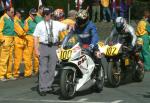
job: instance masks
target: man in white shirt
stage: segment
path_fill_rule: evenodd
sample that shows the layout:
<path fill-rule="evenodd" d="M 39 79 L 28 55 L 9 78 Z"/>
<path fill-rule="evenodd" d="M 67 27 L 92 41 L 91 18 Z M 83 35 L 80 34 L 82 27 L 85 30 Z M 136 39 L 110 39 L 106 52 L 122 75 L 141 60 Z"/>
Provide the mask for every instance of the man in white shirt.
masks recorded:
<path fill-rule="evenodd" d="M 51 17 L 52 10 L 49 8 L 44 8 L 43 14 L 44 18 L 45 19 L 38 23 L 36 27 L 33 36 L 34 34 L 35 51 L 38 56 L 39 54 L 39 63 L 40 61 L 39 70 L 39 93 L 41 96 L 45 96 L 49 91 L 53 91 L 52 90 L 51 86 L 54 80 L 55 70 L 56 63 L 57 61 L 56 52 L 58 39 L 58 35 L 60 31 L 65 30 L 69 27 L 67 25 L 57 21 L 52 20 Z M 38 44 L 40 44 L 39 46 L 38 48 Z"/>

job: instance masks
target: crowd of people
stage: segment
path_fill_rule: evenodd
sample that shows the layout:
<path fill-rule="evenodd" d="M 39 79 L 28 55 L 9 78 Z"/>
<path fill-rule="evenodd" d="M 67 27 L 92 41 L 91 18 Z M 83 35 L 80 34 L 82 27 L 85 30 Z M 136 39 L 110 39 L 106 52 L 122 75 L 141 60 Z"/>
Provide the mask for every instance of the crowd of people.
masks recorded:
<path fill-rule="evenodd" d="M 13 7 L 8 7 L 6 8 L 6 12 L 1 16 L 0 21 L 0 81 L 4 81 L 13 80 L 19 79 L 20 77 L 29 78 L 33 76 L 39 75 L 39 90 L 42 96 L 43 91 L 47 91 L 51 89 L 50 87 L 51 87 L 54 77 L 55 71 L 55 67 L 57 62 L 56 51 L 57 48 L 60 44 L 65 36 L 69 32 L 68 30 L 73 27 L 75 23 L 75 19 L 77 12 L 76 10 L 71 10 L 68 12 L 68 16 L 66 19 L 63 9 L 56 9 L 54 12 L 53 8 L 43 7 L 45 6 L 38 6 L 38 11 L 34 8 L 30 9 L 29 12 L 28 17 L 23 21 L 24 10 L 22 9 L 16 9 L 15 11 Z M 20 69 L 21 63 L 24 63 L 23 76 L 19 75 L 22 73 Z"/>
<path fill-rule="evenodd" d="M 51 86 L 54 80 L 56 63 L 57 63 L 56 50 L 65 38 L 68 38 L 68 34 L 79 34 L 79 43 L 87 45 L 89 50 L 93 49 L 96 44 L 98 43 L 99 39 L 97 28 L 93 22 L 89 20 L 88 9 L 71 10 L 68 12 L 68 16 L 66 19 L 63 9 L 58 9 L 54 10 L 51 8 L 42 6 L 38 6 L 38 11 L 33 8 L 29 10 L 29 15 L 25 21 L 22 21 L 22 17 L 24 13 L 24 9 L 18 9 L 14 11 L 14 7 L 6 8 L 6 13 L 1 17 L 0 22 L 0 81 L 15 80 L 20 78 L 20 64 L 23 62 L 25 66 L 24 71 L 24 78 L 28 78 L 34 75 L 39 75 L 39 94 L 44 97 L 48 91 L 52 91 Z M 150 55 L 150 50 L 149 45 L 150 41 L 149 37 L 150 29 L 150 15 L 149 11 L 145 11 L 145 14 L 142 20 L 138 23 L 136 31 L 132 26 L 127 24 L 125 17 L 117 17 L 114 21 L 114 26 L 112 31 L 111 36 L 118 34 L 119 36 L 120 32 L 128 33 L 132 38 L 129 44 L 134 48 L 137 38 L 142 38 L 143 42 L 143 47 L 141 53 L 141 58 L 144 62 L 144 66 L 145 70 L 150 70 L 150 61 L 149 63 Z M 109 13 L 109 8 L 105 7 L 104 12 L 108 11 Z M 14 67 L 11 65 L 14 64 Z"/>
<path fill-rule="evenodd" d="M 78 9 L 82 8 L 84 9 L 88 9 L 91 14 L 92 14 L 91 16 L 91 20 L 94 22 L 100 22 L 101 20 L 105 22 L 110 21 L 115 21 L 115 20 L 117 16 L 121 16 L 125 18 L 127 20 L 129 16 L 129 8 L 131 4 L 132 3 L 128 1 L 130 0 L 76 0 L 76 8 Z M 103 12 L 101 13 L 101 10 Z M 104 15 L 100 15 L 102 14 L 103 14 Z"/>

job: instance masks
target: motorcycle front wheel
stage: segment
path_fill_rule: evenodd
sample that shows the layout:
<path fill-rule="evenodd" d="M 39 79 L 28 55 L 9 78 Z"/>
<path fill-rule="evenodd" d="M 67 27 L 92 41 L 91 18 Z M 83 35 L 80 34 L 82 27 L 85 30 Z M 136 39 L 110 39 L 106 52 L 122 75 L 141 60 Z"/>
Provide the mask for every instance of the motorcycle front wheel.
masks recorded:
<path fill-rule="evenodd" d="M 70 99 L 74 97 L 75 93 L 75 72 L 71 69 L 63 69 L 61 74 L 60 83 L 61 96 L 65 99 Z M 67 68 L 71 68 L 73 67 L 69 67 Z"/>
<path fill-rule="evenodd" d="M 135 72 L 133 74 L 133 80 L 136 82 L 141 82 L 143 80 L 144 76 L 144 66 L 143 68 L 140 64 L 136 64 L 135 68 Z"/>
<path fill-rule="evenodd" d="M 121 81 L 121 69 L 119 65 L 117 64 L 120 62 L 109 62 L 108 64 L 107 75 L 109 84 L 113 87 L 115 87 L 119 86 L 119 85 Z"/>
<path fill-rule="evenodd" d="M 98 70 L 95 84 L 95 89 L 97 93 L 98 91 L 98 93 L 102 91 L 104 84 L 105 79 L 104 81 L 105 77 L 105 75 L 104 68 L 101 66 L 100 65 L 98 69 L 100 70 Z"/>

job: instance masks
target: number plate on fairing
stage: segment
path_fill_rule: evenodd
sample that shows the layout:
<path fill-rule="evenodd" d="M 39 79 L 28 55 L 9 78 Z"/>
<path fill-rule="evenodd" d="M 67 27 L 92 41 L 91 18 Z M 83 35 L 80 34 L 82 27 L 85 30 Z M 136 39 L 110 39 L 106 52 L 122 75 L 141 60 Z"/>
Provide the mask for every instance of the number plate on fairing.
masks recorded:
<path fill-rule="evenodd" d="M 107 56 L 114 56 L 118 54 L 119 52 L 119 50 L 121 46 L 121 44 L 115 44 L 117 45 L 109 46 L 107 44 L 105 54 Z"/>
<path fill-rule="evenodd" d="M 60 54 L 60 59 L 62 60 L 66 60 L 70 58 L 72 54 L 72 50 L 68 49 L 70 50 L 62 50 Z"/>

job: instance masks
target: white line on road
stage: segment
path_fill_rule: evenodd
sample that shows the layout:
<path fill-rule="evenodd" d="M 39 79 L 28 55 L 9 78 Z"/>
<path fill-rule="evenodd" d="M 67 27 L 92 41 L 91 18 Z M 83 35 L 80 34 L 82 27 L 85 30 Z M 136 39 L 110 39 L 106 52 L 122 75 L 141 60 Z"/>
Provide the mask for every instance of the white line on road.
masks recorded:
<path fill-rule="evenodd" d="M 120 103 L 124 101 L 122 100 L 117 100 L 110 102 L 90 102 L 86 101 L 85 102 L 86 98 L 85 99 L 81 99 L 77 101 L 73 101 L 67 100 L 69 101 L 61 100 L 42 100 L 38 99 L 40 100 L 36 99 L 25 99 L 21 98 L 17 99 L 10 99 L 4 98 L 0 98 L 0 101 L 12 101 L 10 102 L 14 101 L 18 101 L 22 102 L 20 101 L 25 102 L 41 102 L 54 103 Z"/>
<path fill-rule="evenodd" d="M 77 101 L 79 102 L 84 102 L 88 100 L 87 98 L 83 98 L 79 100 Z"/>
<path fill-rule="evenodd" d="M 110 103 L 120 103 L 124 101 L 122 100 L 116 100 L 114 101 Z"/>

